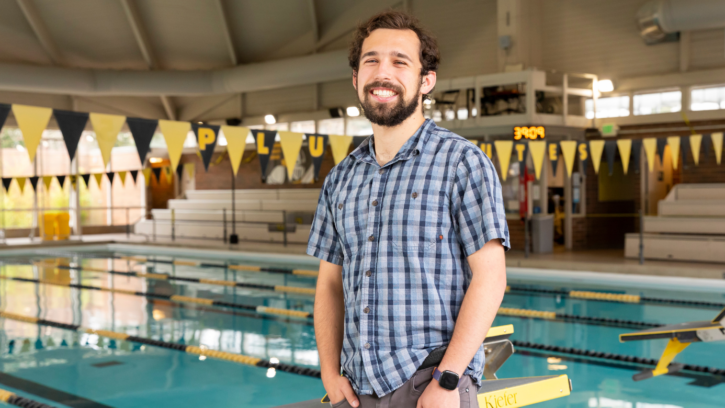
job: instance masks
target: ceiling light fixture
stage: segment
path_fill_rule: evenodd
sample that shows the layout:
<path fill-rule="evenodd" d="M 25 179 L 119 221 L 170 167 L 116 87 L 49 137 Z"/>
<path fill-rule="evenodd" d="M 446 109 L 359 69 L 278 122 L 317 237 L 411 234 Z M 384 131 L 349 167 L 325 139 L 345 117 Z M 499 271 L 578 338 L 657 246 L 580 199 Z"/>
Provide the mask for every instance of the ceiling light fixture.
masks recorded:
<path fill-rule="evenodd" d="M 276 124 L 276 119 L 274 115 L 270 114 L 266 115 L 265 115 L 264 119 L 266 124 L 271 125 Z"/>
<path fill-rule="evenodd" d="M 358 107 L 352 106 L 348 107 L 347 106 L 346 112 L 348 117 L 357 117 L 360 115 L 360 111 Z"/>
<path fill-rule="evenodd" d="M 612 92 L 614 89 L 614 85 L 611 79 L 602 79 L 604 80 L 597 81 L 597 90 L 600 92 Z"/>

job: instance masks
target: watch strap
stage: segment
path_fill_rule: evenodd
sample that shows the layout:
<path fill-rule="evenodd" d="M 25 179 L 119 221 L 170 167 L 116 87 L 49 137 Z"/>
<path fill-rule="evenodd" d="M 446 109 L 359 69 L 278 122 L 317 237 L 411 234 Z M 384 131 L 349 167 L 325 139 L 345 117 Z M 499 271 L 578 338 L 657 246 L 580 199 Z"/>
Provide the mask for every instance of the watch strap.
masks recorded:
<path fill-rule="evenodd" d="M 437 367 L 435 367 L 433 373 L 432 377 L 437 381 L 440 381 L 440 379 L 443 373 L 440 371 L 439 371 Z M 460 385 L 463 379 L 460 375 L 459 378 L 456 388 L 458 388 Z"/>

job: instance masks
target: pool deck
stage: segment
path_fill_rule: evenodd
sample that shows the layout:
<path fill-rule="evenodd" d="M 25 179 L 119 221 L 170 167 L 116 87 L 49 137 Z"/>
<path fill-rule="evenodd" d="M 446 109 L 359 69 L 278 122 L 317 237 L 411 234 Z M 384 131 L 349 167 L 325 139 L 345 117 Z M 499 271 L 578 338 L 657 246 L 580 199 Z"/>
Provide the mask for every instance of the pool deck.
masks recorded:
<path fill-rule="evenodd" d="M 725 264 L 691 262 L 646 260 L 642 266 L 638 260 L 624 258 L 624 250 L 601 250 L 571 251 L 557 250 L 553 253 L 545 254 L 530 254 L 528 259 L 522 251 L 511 251 L 507 253 L 507 266 L 511 267 L 571 271 L 601 272 L 631 275 L 644 275 L 725 280 Z M 116 243 L 133 244 L 140 244 L 157 247 L 189 248 L 267 254 L 282 254 L 305 255 L 306 245 L 300 244 L 289 244 L 285 247 L 277 243 L 255 242 L 242 242 L 236 245 L 226 244 L 219 241 L 180 240 L 175 242 L 149 242 L 143 237 L 131 235 L 131 239 L 127 239 L 125 234 L 100 234 L 87 236 L 80 240 L 49 242 L 42 242 L 38 239 L 20 238 L 8 239 L 6 245 L 0 245 L 0 254 L 3 248 L 42 248 L 60 246 Z"/>

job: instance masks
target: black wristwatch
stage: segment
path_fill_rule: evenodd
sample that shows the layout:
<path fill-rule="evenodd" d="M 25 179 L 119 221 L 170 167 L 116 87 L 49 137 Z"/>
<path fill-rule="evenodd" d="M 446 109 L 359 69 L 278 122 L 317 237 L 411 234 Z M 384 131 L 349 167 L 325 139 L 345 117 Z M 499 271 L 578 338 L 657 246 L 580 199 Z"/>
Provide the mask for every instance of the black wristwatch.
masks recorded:
<path fill-rule="evenodd" d="M 460 379 L 459 375 L 451 371 L 440 372 L 436 367 L 433 372 L 433 378 L 438 381 L 439 385 L 443 388 L 451 391 L 456 389 L 460 383 Z"/>

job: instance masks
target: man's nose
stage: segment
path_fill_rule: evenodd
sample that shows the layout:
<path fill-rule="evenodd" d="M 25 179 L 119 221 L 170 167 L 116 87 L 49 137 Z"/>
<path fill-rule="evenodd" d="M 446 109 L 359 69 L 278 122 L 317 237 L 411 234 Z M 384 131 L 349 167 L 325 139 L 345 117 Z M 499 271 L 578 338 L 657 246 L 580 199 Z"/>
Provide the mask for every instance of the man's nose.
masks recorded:
<path fill-rule="evenodd" d="M 392 63 L 386 61 L 382 61 L 377 67 L 374 77 L 374 80 L 382 82 L 390 82 L 392 78 Z"/>

